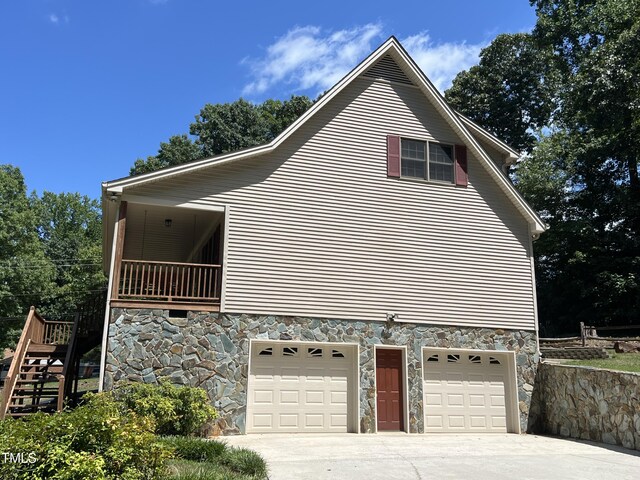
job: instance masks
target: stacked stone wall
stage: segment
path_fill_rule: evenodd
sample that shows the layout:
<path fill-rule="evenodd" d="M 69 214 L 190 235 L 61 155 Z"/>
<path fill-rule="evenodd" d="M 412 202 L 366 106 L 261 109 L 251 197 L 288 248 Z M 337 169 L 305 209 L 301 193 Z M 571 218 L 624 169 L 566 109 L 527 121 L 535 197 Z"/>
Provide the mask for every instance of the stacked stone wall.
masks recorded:
<path fill-rule="evenodd" d="M 189 312 L 186 318 L 170 318 L 168 310 L 139 310 L 114 308 L 111 313 L 105 374 L 105 388 L 109 389 L 126 380 L 150 382 L 167 379 L 173 383 L 205 388 L 221 415 L 218 425 L 219 432 L 226 434 L 245 433 L 249 348 L 249 339 L 357 343 L 359 347 L 360 379 L 360 430 L 364 433 L 375 432 L 375 377 L 374 350 L 376 345 L 407 346 L 407 372 L 409 388 L 409 430 L 413 433 L 424 432 L 421 366 L 422 347 L 442 347 L 515 352 L 518 383 L 518 400 L 521 428 L 525 430 L 528 420 L 529 408 L 538 359 L 534 332 L 483 328 L 449 327 L 395 322 L 391 324 L 315 318 L 262 315 L 203 313 Z"/>
<path fill-rule="evenodd" d="M 541 363 L 538 370 L 531 409 L 530 430 L 536 433 L 543 433 L 624 446 L 625 448 L 640 450 L 640 374 L 614 371 L 579 366 L 559 365 Z"/>

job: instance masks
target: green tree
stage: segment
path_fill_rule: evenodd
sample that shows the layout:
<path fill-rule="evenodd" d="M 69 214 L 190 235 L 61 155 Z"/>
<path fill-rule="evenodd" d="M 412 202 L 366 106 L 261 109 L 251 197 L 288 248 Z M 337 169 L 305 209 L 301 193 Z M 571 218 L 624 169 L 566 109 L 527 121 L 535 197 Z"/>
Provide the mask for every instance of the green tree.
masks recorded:
<path fill-rule="evenodd" d="M 554 116 L 558 128 L 563 130 L 565 150 L 563 155 L 565 162 L 571 164 L 572 185 L 568 210 L 565 214 L 563 225 L 567 228 L 575 218 L 580 219 L 579 225 L 567 229 L 564 243 L 558 242 L 559 270 L 558 278 L 548 282 L 549 294 L 561 295 L 566 301 L 544 314 L 546 323 L 558 317 L 598 324 L 637 323 L 637 312 L 640 308 L 640 187 L 638 179 L 638 157 L 640 153 L 640 18 L 640 0 L 541 0 L 532 2 L 536 7 L 538 18 L 533 34 L 541 48 L 553 50 L 553 61 L 560 80 L 556 94 L 559 107 Z"/>
<path fill-rule="evenodd" d="M 481 51 L 479 64 L 459 73 L 455 78 L 450 89 L 445 92 L 446 99 L 456 109 L 518 150 L 530 150 L 537 140 L 534 132 L 548 124 L 554 107 L 555 77 L 554 69 L 550 67 L 550 50 L 541 49 L 529 33 L 499 34 L 489 46 Z"/>
<path fill-rule="evenodd" d="M 186 135 L 175 135 L 170 138 L 168 142 L 162 142 L 156 156 L 149 156 L 146 160 L 142 159 L 137 159 L 134 165 L 131 169 L 130 174 L 134 175 L 151 172 L 162 168 L 174 166 L 203 158 L 203 154 L 201 148 L 197 145 Z"/>
<path fill-rule="evenodd" d="M 267 143 L 272 140 L 283 131 L 310 107 L 313 103 L 307 96 L 293 96 L 288 100 L 267 100 L 261 104 L 254 104 L 241 98 L 235 102 L 220 104 L 205 104 L 190 126 L 190 134 L 195 138 L 194 142 L 186 135 L 173 136 L 167 143 L 162 142 L 157 155 L 137 160 L 131 170 L 132 175 L 150 172 L 163 168 Z"/>
<path fill-rule="evenodd" d="M 558 123 L 576 137 L 580 145 L 580 154 L 576 159 L 576 173 L 587 190 L 600 200 L 605 196 L 614 203 L 613 211 L 625 210 L 622 228 L 628 229 L 628 233 L 637 237 L 640 233 L 640 185 L 638 167 L 638 158 L 640 154 L 640 13 L 640 0 L 540 0 L 532 2 L 537 8 L 538 20 L 534 33 L 540 45 L 552 48 L 556 65 L 563 78 L 558 94 L 562 106 L 557 115 Z"/>
<path fill-rule="evenodd" d="M 37 304 L 51 295 L 55 270 L 52 263 L 46 258 L 44 250 L 37 233 L 37 217 L 31 208 L 27 194 L 24 179 L 19 169 L 10 165 L 0 165 L 0 317 L 21 317 L 25 315 L 30 305 Z M 2 348 L 16 339 L 10 334 Z M 4 328 L 9 328 L 5 322 Z"/>
<path fill-rule="evenodd" d="M 54 287 L 52 296 L 38 305 L 40 311 L 52 318 L 60 318 L 75 312 L 77 306 L 96 294 L 105 284 L 106 280 L 102 271 L 102 253 L 101 249 L 102 227 L 100 207 L 97 201 L 76 193 L 63 193 L 57 194 L 45 191 L 41 197 L 31 196 L 32 209 L 37 214 L 38 235 L 46 256 L 55 265 L 55 274 Z"/>

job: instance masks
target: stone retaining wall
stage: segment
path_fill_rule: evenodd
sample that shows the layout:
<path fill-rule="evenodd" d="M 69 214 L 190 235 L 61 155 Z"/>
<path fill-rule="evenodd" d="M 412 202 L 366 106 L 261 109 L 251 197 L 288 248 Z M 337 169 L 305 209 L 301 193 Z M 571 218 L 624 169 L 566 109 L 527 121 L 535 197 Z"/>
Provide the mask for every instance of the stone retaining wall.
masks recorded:
<path fill-rule="evenodd" d="M 579 366 L 558 365 L 541 363 L 538 369 L 531 409 L 530 430 L 536 433 L 544 433 L 623 446 L 630 449 L 640 450 L 640 374 L 618 372 Z"/>
<path fill-rule="evenodd" d="M 170 318 L 168 310 L 141 310 L 114 308 L 111 312 L 105 374 L 105 388 L 109 389 L 119 382 L 127 380 L 150 382 L 165 378 L 174 383 L 205 388 L 221 415 L 218 425 L 221 432 L 227 434 L 244 433 L 249 351 L 249 339 L 337 342 L 358 343 L 360 359 L 360 428 L 362 432 L 375 432 L 375 386 L 374 345 L 408 345 L 409 429 L 415 433 L 423 432 L 423 408 L 421 366 L 422 347 L 443 347 L 477 349 L 515 352 L 521 429 L 525 432 L 538 357 L 534 332 L 394 323 L 390 326 L 383 323 L 310 318 L 188 312 L 187 318 Z"/>

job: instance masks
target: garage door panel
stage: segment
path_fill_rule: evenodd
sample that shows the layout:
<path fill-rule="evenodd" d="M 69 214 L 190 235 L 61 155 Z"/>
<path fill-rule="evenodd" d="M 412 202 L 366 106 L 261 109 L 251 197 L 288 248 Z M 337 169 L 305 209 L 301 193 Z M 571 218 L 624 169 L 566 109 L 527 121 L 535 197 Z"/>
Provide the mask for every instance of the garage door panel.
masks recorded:
<path fill-rule="evenodd" d="M 348 425 L 347 420 L 347 415 L 345 414 L 331 414 L 330 417 L 331 427 L 334 428 L 342 428 L 346 429 Z"/>
<path fill-rule="evenodd" d="M 297 428 L 299 424 L 299 414 L 279 414 L 279 426 L 283 428 Z"/>
<path fill-rule="evenodd" d="M 295 390 L 280 390 L 280 404 L 292 404 L 296 405 L 299 404 L 299 391 Z"/>
<path fill-rule="evenodd" d="M 481 416 L 470 415 L 469 417 L 470 421 L 470 427 L 473 429 L 484 429 L 487 427 L 487 423 L 485 415 Z"/>
<path fill-rule="evenodd" d="M 505 391 L 507 364 L 499 360 L 497 356 L 483 353 L 457 353 L 426 351 L 425 356 L 423 385 L 425 417 L 425 432 L 461 432 L 465 431 L 482 432 L 507 432 Z"/>
<path fill-rule="evenodd" d="M 348 397 L 346 389 L 345 391 L 333 391 L 331 392 L 330 403 L 333 405 L 346 405 L 348 401 Z"/>
<path fill-rule="evenodd" d="M 273 420 L 273 416 L 270 414 L 256 414 L 253 416 L 254 426 L 258 428 L 272 428 Z"/>
<path fill-rule="evenodd" d="M 249 379 L 247 421 L 247 432 L 303 432 L 307 431 L 324 432 L 347 432 L 349 427 L 349 411 L 352 402 L 350 394 L 356 386 L 354 381 L 355 365 L 354 347 L 311 347 L 303 344 L 279 345 L 268 346 L 272 355 L 258 355 L 267 349 L 263 343 L 252 346 L 252 355 Z"/>
<path fill-rule="evenodd" d="M 319 413 L 313 414 L 309 413 L 304 415 L 305 421 L 305 427 L 308 428 L 318 429 L 325 426 L 324 418 L 323 414 Z"/>
<path fill-rule="evenodd" d="M 307 390 L 306 393 L 306 404 L 309 405 L 324 405 L 324 391 L 311 391 Z"/>
<path fill-rule="evenodd" d="M 438 407 L 442 406 L 443 402 L 442 401 L 442 394 L 438 393 L 426 393 L 425 396 L 425 405 L 430 406 L 438 406 Z"/>
<path fill-rule="evenodd" d="M 271 405 L 273 402 L 273 391 L 269 390 L 255 390 L 253 397 L 255 404 L 266 404 Z"/>

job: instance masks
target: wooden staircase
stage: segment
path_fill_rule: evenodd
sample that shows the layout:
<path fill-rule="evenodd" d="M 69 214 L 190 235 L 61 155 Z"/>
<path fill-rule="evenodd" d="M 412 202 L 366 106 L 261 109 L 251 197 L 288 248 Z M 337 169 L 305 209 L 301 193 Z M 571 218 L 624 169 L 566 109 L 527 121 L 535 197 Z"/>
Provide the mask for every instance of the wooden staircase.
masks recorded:
<path fill-rule="evenodd" d="M 77 392 L 77 384 L 79 377 L 79 367 L 81 356 L 100 343 L 102 332 L 101 328 L 106 298 L 101 295 L 84 304 L 76 315 L 74 321 L 53 321 L 47 320 L 37 313 L 35 307 L 31 307 L 4 384 L 0 407 L 0 420 L 6 416 L 19 417 L 40 411 L 45 412 L 62 411 L 66 399 L 72 398 Z"/>

